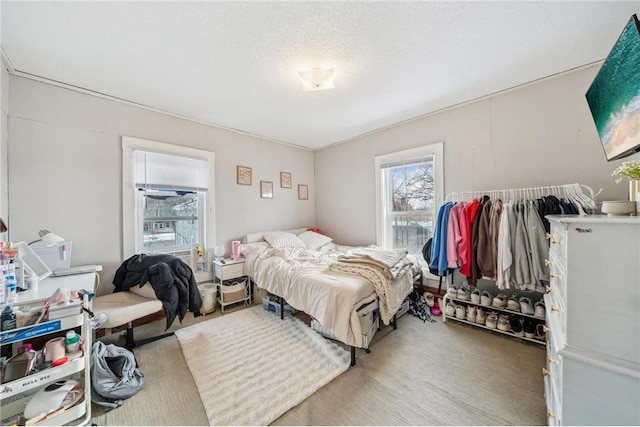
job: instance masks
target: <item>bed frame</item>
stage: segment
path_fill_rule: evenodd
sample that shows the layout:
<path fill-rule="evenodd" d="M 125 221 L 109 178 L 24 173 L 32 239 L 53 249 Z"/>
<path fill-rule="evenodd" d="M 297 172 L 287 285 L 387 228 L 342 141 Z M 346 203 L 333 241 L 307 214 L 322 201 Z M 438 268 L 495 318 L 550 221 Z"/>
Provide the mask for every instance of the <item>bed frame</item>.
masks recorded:
<path fill-rule="evenodd" d="M 378 301 L 377 299 L 364 305 L 356 311 L 360 314 L 365 315 L 372 312 L 374 318 L 372 324 L 366 332 L 367 333 L 362 333 L 363 347 L 366 353 L 370 353 L 369 345 L 376 332 L 381 330 L 380 321 L 380 317 L 378 305 Z M 329 339 L 337 340 L 336 336 L 328 329 L 324 328 L 320 323 L 313 319 L 311 323 L 311 328 Z M 356 349 L 361 347 L 350 346 L 350 351 L 351 359 L 350 366 L 355 366 L 356 362 Z M 276 296 L 280 306 L 280 316 L 283 321 L 284 319 L 284 304 L 286 303 L 285 299 L 279 296 Z M 394 314 L 391 323 L 393 330 L 397 330 L 397 322 L 398 312 L 403 311 L 402 305 L 399 310 Z"/>

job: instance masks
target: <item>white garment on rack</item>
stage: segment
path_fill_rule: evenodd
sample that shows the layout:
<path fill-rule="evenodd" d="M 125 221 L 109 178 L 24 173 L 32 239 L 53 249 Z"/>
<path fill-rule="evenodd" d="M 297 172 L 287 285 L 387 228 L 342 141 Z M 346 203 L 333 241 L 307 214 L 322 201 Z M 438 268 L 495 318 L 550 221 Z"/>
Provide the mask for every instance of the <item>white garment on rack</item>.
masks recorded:
<path fill-rule="evenodd" d="M 498 246 L 496 276 L 496 286 L 502 290 L 510 288 L 511 278 L 512 255 L 511 250 L 511 237 L 509 217 L 512 215 L 512 201 L 508 201 L 503 203 L 498 232 Z"/>

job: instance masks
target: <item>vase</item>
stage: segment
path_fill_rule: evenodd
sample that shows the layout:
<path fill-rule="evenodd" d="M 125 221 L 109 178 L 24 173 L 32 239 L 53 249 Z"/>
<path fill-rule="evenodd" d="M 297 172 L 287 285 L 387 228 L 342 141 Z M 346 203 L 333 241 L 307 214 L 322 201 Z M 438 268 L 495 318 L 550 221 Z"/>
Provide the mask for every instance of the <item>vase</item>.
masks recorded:
<path fill-rule="evenodd" d="M 638 201 L 640 198 L 640 180 L 630 180 L 629 183 L 629 201 Z"/>
<path fill-rule="evenodd" d="M 629 183 L 629 201 L 635 201 L 636 203 L 636 215 L 640 215 L 640 180 L 630 180 Z"/>

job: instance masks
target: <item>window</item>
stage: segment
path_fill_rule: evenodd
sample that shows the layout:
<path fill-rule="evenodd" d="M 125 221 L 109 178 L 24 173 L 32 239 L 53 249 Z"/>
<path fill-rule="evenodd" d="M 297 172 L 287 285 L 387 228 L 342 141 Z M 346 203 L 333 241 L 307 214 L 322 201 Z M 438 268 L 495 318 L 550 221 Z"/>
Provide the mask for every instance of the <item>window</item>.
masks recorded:
<path fill-rule="evenodd" d="M 194 249 L 199 246 L 205 248 L 206 255 L 207 242 L 214 242 L 213 190 L 214 186 L 214 153 L 206 151 L 128 137 L 123 137 L 123 260 L 136 253 L 174 253 L 194 267 Z"/>
<path fill-rule="evenodd" d="M 427 146 L 375 157 L 376 172 L 377 236 L 377 245 L 387 248 L 402 248 L 422 259 L 422 247 L 433 234 L 437 206 L 443 201 L 443 173 L 442 169 L 443 159 L 443 143 L 438 143 Z"/>

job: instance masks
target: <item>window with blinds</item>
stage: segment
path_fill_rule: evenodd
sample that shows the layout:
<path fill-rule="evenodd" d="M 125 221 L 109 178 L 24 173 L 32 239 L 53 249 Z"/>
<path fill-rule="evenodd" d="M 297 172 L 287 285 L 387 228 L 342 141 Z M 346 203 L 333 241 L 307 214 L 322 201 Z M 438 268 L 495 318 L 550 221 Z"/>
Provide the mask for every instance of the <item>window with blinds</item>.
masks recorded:
<path fill-rule="evenodd" d="M 134 150 L 134 184 L 137 191 L 136 200 L 136 209 L 140 223 L 137 246 L 144 252 L 156 252 L 177 251 L 202 246 L 204 241 L 204 212 L 205 200 L 209 182 L 209 167 L 208 160 L 144 151 Z"/>

